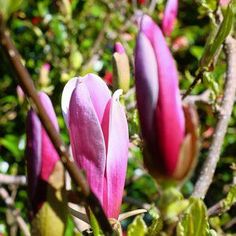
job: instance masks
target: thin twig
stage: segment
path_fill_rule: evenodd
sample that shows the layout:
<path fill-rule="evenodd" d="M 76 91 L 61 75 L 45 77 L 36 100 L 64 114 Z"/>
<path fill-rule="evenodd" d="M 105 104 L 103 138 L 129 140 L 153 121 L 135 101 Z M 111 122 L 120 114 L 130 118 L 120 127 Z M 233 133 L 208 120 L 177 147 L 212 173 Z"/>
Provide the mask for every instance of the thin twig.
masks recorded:
<path fill-rule="evenodd" d="M 157 2 L 157 0 L 151 0 L 151 1 L 148 11 L 148 12 L 151 16 L 152 14 L 155 9 Z"/>
<path fill-rule="evenodd" d="M 75 184 L 78 190 L 83 194 L 85 202 L 90 207 L 97 219 L 105 235 L 111 235 L 113 231 L 109 222 L 98 199 L 90 189 L 86 179 L 82 171 L 78 169 L 78 168 L 74 161 L 70 156 L 68 148 L 62 140 L 59 134 L 55 129 L 47 113 L 38 96 L 37 92 L 30 75 L 26 69 L 21 62 L 21 58 L 19 53 L 15 47 L 10 37 L 10 33 L 6 31 L 2 17 L 0 16 L 0 44 L 8 59 L 10 63 L 12 68 L 16 75 L 22 88 L 25 93 L 31 100 L 34 107 L 44 127 L 60 157 L 63 164 L 69 173 L 72 180 Z"/>
<path fill-rule="evenodd" d="M 220 200 L 220 201 L 215 204 L 216 205 L 211 206 L 208 210 L 208 216 L 215 216 L 221 214 L 221 211 L 223 214 L 222 210 L 223 204 L 223 200 Z"/>
<path fill-rule="evenodd" d="M 210 147 L 208 156 L 206 160 L 203 165 L 201 172 L 194 189 L 193 196 L 197 197 L 204 198 L 212 181 L 215 172 L 216 166 L 220 156 L 222 146 L 232 111 L 236 92 L 236 40 L 231 37 L 228 37 L 225 42 L 225 48 L 227 59 L 227 64 L 228 68 L 227 69 L 226 82 L 223 99 L 217 124 L 213 138 L 212 143 Z"/>
<path fill-rule="evenodd" d="M 203 75 L 205 71 L 204 70 L 200 72 L 197 74 L 197 76 L 191 84 L 185 93 L 183 94 L 182 99 L 185 99 L 192 91 L 197 84 L 197 83 L 203 79 Z"/>
<path fill-rule="evenodd" d="M 12 185 L 26 185 L 26 177 L 22 175 L 23 176 L 14 176 L 10 175 L 0 174 L 0 184 L 10 185 L 14 184 Z"/>
<path fill-rule="evenodd" d="M 204 91 L 203 93 L 196 95 L 190 95 L 186 98 L 184 102 L 189 103 L 194 103 L 194 104 L 199 102 L 207 104 L 211 103 L 210 102 L 210 97 L 211 91 L 209 90 Z"/>
<path fill-rule="evenodd" d="M 29 231 L 26 223 L 22 217 L 20 215 L 18 211 L 14 206 L 14 202 L 12 198 L 9 195 L 5 188 L 1 187 L 0 188 L 0 196 L 3 200 L 8 208 L 10 209 L 12 214 L 15 218 L 18 225 L 25 236 L 30 236 L 30 232 Z"/>

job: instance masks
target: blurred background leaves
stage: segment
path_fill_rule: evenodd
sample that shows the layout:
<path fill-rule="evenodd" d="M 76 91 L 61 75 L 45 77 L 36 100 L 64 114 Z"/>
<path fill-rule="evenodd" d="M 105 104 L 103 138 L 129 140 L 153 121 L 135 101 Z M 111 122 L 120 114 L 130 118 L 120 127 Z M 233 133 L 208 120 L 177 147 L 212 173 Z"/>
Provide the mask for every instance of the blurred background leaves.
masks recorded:
<path fill-rule="evenodd" d="M 164 212 L 172 214 L 171 209 L 164 208 L 160 196 L 164 194 L 160 188 L 147 173 L 143 166 L 142 159 L 142 144 L 139 137 L 139 128 L 137 112 L 135 106 L 135 96 L 133 86 L 133 52 L 137 30 L 135 15 L 141 11 L 148 12 L 150 1 L 146 1 L 142 4 L 137 4 L 137 8 L 130 1 L 88 0 L 41 0 L 35 1 L 7 0 L 0 0 L 0 8 L 11 32 L 12 37 L 23 58 L 24 63 L 33 78 L 38 90 L 42 90 L 50 94 L 57 115 L 63 139 L 68 143 L 68 138 L 61 112 L 60 103 L 62 88 L 70 78 L 90 72 L 94 72 L 103 78 L 107 74 L 112 72 L 112 58 L 114 42 L 119 41 L 124 45 L 131 65 L 131 88 L 124 97 L 129 124 L 130 140 L 131 140 L 125 194 L 126 198 L 123 205 L 123 211 L 135 209 L 141 205 L 155 203 Z M 217 6 L 217 0 L 201 1 L 184 0 L 179 2 L 179 8 L 178 19 L 171 37 L 167 39 L 176 61 L 179 70 L 180 84 L 182 91 L 186 90 L 193 80 L 198 69 L 199 62 L 204 52 L 204 48 L 209 34 L 212 30 L 212 16 Z M 12 71 L 0 48 L 0 172 L 12 175 L 25 175 L 25 167 L 24 150 L 25 144 L 25 118 L 29 106 L 26 99 L 17 96 L 17 84 Z M 181 186 L 178 193 L 169 193 L 170 201 L 174 203 L 179 200 L 185 210 L 185 204 L 182 197 L 189 197 L 199 172 L 199 168 L 205 159 L 215 126 L 217 110 L 215 108 L 222 95 L 222 91 L 226 66 L 223 52 L 207 81 L 195 87 L 192 94 L 199 94 L 207 89 L 211 90 L 217 86 L 217 93 L 206 103 L 199 102 L 197 106 L 201 125 L 199 128 L 202 145 L 199 164 L 192 178 Z M 225 140 L 222 154 L 213 183 L 207 195 L 205 202 L 208 207 L 225 197 L 236 171 L 234 164 L 236 153 L 236 108 L 235 106 Z M 226 225 L 236 217 L 234 206 L 229 211 L 213 222 L 211 226 L 221 233 L 222 226 L 227 233 L 236 233 L 236 228 L 235 224 L 227 228 Z M 150 232 L 151 217 L 148 212 L 143 218 L 139 216 L 133 223 L 133 226 L 128 226 L 132 219 L 123 220 L 122 225 L 129 232 L 137 230 L 137 225 L 143 225 L 143 232 Z M 16 206 L 20 211 L 23 217 L 27 220 L 27 196 L 25 187 L 19 187 L 15 196 Z M 5 217 L 6 207 L 0 198 L 0 233 L 7 233 L 7 228 Z M 162 18 L 165 2 L 159 0 L 151 16 L 160 24 Z M 73 224 L 69 221 L 67 232 L 72 233 Z M 49 65 L 48 72 L 43 72 L 45 63 Z M 147 226 L 142 223 L 144 218 Z M 8 190 L 12 190 L 10 185 Z M 162 224 L 158 221 L 157 225 Z"/>

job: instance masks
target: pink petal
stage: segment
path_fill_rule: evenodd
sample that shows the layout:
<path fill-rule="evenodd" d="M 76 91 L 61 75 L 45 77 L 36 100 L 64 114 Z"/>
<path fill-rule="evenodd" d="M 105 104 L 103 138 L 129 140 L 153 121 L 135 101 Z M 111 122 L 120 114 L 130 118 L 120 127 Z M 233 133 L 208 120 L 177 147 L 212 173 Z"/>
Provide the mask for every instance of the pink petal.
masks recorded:
<path fill-rule="evenodd" d="M 219 0 L 220 7 L 221 6 L 226 7 L 230 2 L 230 0 Z"/>
<path fill-rule="evenodd" d="M 178 8 L 178 0 L 168 0 L 166 6 L 164 13 L 164 16 L 162 22 L 162 29 L 165 35 L 169 37 L 172 32 L 174 27 L 174 24 L 176 20 Z"/>
<path fill-rule="evenodd" d="M 111 97 L 111 94 L 105 82 L 98 76 L 94 74 L 87 74 L 84 78 L 83 76 L 83 80 L 89 92 L 91 100 L 97 115 L 98 119 L 101 125 L 106 105 Z"/>
<path fill-rule="evenodd" d="M 112 98 L 107 106 L 102 125 L 107 147 L 106 173 L 105 174 L 106 177 L 104 183 L 108 184 L 104 188 L 104 201 L 103 205 L 106 213 L 109 218 L 118 218 L 120 207 L 122 200 L 123 193 L 125 181 L 126 172 L 128 156 L 128 148 L 129 142 L 128 131 L 128 127 L 124 109 L 123 108 L 118 101 L 120 93 L 120 89 L 114 93 Z"/>
<path fill-rule="evenodd" d="M 87 82 L 83 79 L 78 82 L 71 96 L 69 108 L 69 128 L 70 138 L 72 149 L 73 155 L 78 167 L 84 170 L 91 188 L 102 203 L 103 186 L 103 182 L 105 169 L 106 155 L 104 138 L 99 120 L 93 105 L 90 92 L 87 85 Z"/>
<path fill-rule="evenodd" d="M 27 116 L 26 127 L 26 132 L 27 136 L 26 147 L 27 168 L 28 186 L 29 192 L 29 196 L 31 203 L 35 199 L 35 195 L 41 170 L 41 148 L 42 144 L 41 139 L 41 124 L 39 119 L 36 114 L 33 110 L 30 110 Z"/>
<path fill-rule="evenodd" d="M 68 117 L 69 111 L 68 113 L 70 101 L 71 97 L 71 95 L 73 91 L 76 86 L 76 84 L 79 78 L 77 77 L 73 77 L 75 78 L 70 79 L 66 84 L 64 88 L 62 93 L 61 104 L 63 116 L 67 126 L 68 128 Z"/>
<path fill-rule="evenodd" d="M 140 119 L 142 134 L 150 152 L 153 152 L 156 147 L 156 136 L 154 127 L 155 125 L 155 113 L 157 105 L 158 95 L 158 76 L 157 63 L 154 51 L 150 42 L 144 33 L 140 32 L 138 36 L 136 45 L 135 54 L 135 71 L 137 104 Z"/>
<path fill-rule="evenodd" d="M 147 36 L 151 43 L 154 49 L 158 66 L 159 90 L 158 104 L 156 112 L 156 124 L 157 140 L 161 159 L 164 161 L 164 168 L 166 171 L 167 175 L 171 175 L 175 169 L 177 162 L 179 154 L 180 146 L 183 140 L 185 131 L 185 122 L 178 85 L 178 77 L 177 70 L 175 65 L 174 60 L 166 43 L 163 35 L 160 29 L 152 20 L 149 16 L 144 16 L 141 23 L 141 31 Z"/>
<path fill-rule="evenodd" d="M 125 50 L 123 46 L 120 42 L 116 42 L 114 46 L 114 52 L 116 52 L 120 54 L 126 53 L 125 52 Z"/>
<path fill-rule="evenodd" d="M 59 158 L 58 154 L 46 132 L 42 125 L 42 159 L 41 174 L 41 178 L 46 181 L 47 181 L 53 170 L 56 163 L 59 159 Z M 45 94 L 41 92 L 39 95 L 40 99 L 46 110 L 56 130 L 59 131 L 56 115 L 53 108 L 52 104 L 48 96 Z"/>

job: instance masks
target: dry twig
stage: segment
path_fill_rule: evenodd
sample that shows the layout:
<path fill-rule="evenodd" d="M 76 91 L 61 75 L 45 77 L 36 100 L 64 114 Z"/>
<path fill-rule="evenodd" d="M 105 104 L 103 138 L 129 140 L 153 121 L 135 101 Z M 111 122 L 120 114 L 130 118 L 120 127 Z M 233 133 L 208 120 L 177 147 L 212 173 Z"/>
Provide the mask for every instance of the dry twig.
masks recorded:
<path fill-rule="evenodd" d="M 19 227 L 25 236 L 30 236 L 30 233 L 27 226 L 26 222 L 24 220 L 20 215 L 18 211 L 14 206 L 14 202 L 12 198 L 9 195 L 5 188 L 1 187 L 0 188 L 0 196 L 3 200 L 8 208 L 9 209 L 10 209 L 12 214 L 15 218 L 16 221 Z"/>
<path fill-rule="evenodd" d="M 14 184 L 12 185 L 26 185 L 26 177 L 22 175 L 23 176 L 16 176 L 1 174 L 0 172 L 0 184 L 10 185 Z"/>

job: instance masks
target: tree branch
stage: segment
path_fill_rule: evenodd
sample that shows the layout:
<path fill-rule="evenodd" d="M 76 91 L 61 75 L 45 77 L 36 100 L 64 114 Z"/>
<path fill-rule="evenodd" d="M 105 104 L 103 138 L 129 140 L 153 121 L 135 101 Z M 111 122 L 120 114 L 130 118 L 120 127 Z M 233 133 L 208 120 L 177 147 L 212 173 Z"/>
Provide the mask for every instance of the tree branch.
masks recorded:
<path fill-rule="evenodd" d="M 212 142 L 210 147 L 208 156 L 203 165 L 201 172 L 194 189 L 193 196 L 197 197 L 204 198 L 212 181 L 215 172 L 216 166 L 220 156 L 221 150 L 226 132 L 227 131 L 228 123 L 230 119 L 233 107 L 236 93 L 236 40 L 231 37 L 228 37 L 225 42 L 225 50 L 227 58 L 227 67 L 228 65 L 227 71 L 225 89 L 219 116 Z"/>
<path fill-rule="evenodd" d="M 27 225 L 24 220 L 20 215 L 18 211 L 14 206 L 14 202 L 12 198 L 11 198 L 6 190 L 2 187 L 0 187 L 0 196 L 3 200 L 8 208 L 10 209 L 12 214 L 15 218 L 18 225 L 25 236 L 30 236 L 30 233 L 28 229 Z"/>
<path fill-rule="evenodd" d="M 12 68 L 16 75 L 22 88 L 25 93 L 32 101 L 32 105 L 35 109 L 46 131 L 59 155 L 64 166 L 67 170 L 72 180 L 75 184 L 77 186 L 77 190 L 83 194 L 86 204 L 90 207 L 97 219 L 105 235 L 111 235 L 113 231 L 109 222 L 98 199 L 90 189 L 86 179 L 82 171 L 78 169 L 77 165 L 75 164 L 73 159 L 71 158 L 67 147 L 62 140 L 59 134 L 55 129 L 47 113 L 38 96 L 37 92 L 30 75 L 26 69 L 23 65 L 21 61 L 21 57 L 19 53 L 15 47 L 10 37 L 10 33 L 6 30 L 1 14 L 0 17 L 0 44 L 8 59 Z"/>
<path fill-rule="evenodd" d="M 14 176 L 10 175 L 0 174 L 0 184 L 4 184 L 9 185 L 13 184 L 14 185 L 26 185 L 26 177 L 22 175 L 23 176 Z"/>

